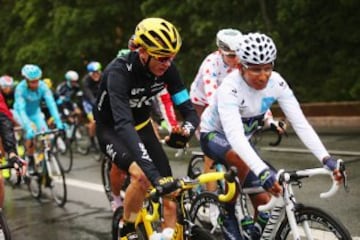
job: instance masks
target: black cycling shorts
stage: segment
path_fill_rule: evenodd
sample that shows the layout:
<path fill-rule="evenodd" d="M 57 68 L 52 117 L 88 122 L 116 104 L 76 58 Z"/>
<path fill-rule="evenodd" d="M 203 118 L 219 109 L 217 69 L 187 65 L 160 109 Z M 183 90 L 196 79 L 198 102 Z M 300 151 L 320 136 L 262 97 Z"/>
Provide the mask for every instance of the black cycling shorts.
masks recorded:
<path fill-rule="evenodd" d="M 121 169 L 128 172 L 129 165 L 135 160 L 131 155 L 123 142 L 123 137 L 119 137 L 114 129 L 110 127 L 97 123 L 96 131 L 100 147 L 102 152 L 106 154 L 111 160 L 112 158 L 105 149 L 111 147 L 113 150 L 111 155 L 116 157 L 113 160 L 116 165 Z M 162 176 L 172 176 L 172 173 L 169 161 L 163 148 L 162 145 L 157 138 L 153 130 L 150 120 L 149 123 L 140 130 L 138 132 L 139 135 L 144 144 L 147 151 L 153 162 Z M 142 169 L 145 171 L 147 169 Z"/>

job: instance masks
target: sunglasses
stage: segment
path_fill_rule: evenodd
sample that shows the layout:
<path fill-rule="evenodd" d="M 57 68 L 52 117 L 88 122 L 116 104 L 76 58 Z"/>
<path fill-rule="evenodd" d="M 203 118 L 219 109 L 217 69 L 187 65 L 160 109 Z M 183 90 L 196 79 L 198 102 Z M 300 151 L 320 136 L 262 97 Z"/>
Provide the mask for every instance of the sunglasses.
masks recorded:
<path fill-rule="evenodd" d="M 170 57 L 164 57 L 152 56 L 150 57 L 154 58 L 157 62 L 165 64 L 164 63 L 172 62 L 173 61 L 175 57 L 174 56 Z"/>
<path fill-rule="evenodd" d="M 227 57 L 230 58 L 236 58 L 237 57 L 235 53 L 222 51 L 222 55 Z"/>

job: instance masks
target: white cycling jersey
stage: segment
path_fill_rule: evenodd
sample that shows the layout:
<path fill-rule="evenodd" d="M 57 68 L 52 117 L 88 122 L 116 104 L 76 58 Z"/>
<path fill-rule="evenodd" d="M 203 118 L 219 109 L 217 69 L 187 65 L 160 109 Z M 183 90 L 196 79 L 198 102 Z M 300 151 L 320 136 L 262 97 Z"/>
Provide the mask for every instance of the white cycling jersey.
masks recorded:
<path fill-rule="evenodd" d="M 321 161 L 325 157 L 329 155 L 318 136 L 308 122 L 303 113 L 297 100 L 285 80 L 276 72 L 272 72 L 267 87 L 261 90 L 256 90 L 250 87 L 242 77 L 239 70 L 233 70 L 224 80 L 216 92 L 214 97 L 202 115 L 200 127 L 201 132 L 210 132 L 215 131 L 224 133 L 229 143 L 236 152 L 247 164 L 254 173 L 258 176 L 267 167 L 251 146 L 245 134 L 244 128 L 252 123 L 252 119 L 258 118 L 264 115 L 274 102 L 277 101 L 286 117 L 301 140 L 314 155 Z"/>
<path fill-rule="evenodd" d="M 207 56 L 203 61 L 194 80 L 191 85 L 190 91 L 190 95 L 191 101 L 195 104 L 203 106 L 207 106 L 210 100 L 213 96 L 216 90 L 226 75 L 233 71 L 233 68 L 231 68 L 223 61 L 221 53 L 219 51 L 215 51 Z"/>

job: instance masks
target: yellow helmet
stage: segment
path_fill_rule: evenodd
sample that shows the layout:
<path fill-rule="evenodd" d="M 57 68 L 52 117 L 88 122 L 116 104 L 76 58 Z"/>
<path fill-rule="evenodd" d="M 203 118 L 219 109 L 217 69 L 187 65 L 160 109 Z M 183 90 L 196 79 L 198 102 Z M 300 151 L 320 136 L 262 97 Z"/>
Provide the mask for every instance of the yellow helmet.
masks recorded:
<path fill-rule="evenodd" d="M 159 57 L 166 57 L 175 55 L 179 50 L 181 46 L 181 38 L 176 28 L 169 22 L 161 18 L 146 18 L 140 22 L 137 26 L 135 30 L 134 43 L 139 46 L 141 46 L 146 49 L 147 53 L 152 56 Z"/>
<path fill-rule="evenodd" d="M 42 80 L 44 81 L 44 83 L 50 88 L 48 89 L 52 89 L 53 84 L 51 79 L 50 78 L 46 78 Z"/>

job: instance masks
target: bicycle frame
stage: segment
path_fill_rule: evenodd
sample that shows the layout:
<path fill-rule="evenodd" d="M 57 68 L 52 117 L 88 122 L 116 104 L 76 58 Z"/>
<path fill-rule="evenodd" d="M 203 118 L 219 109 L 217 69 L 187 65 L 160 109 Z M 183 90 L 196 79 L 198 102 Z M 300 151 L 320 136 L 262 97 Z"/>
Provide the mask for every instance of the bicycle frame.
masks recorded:
<path fill-rule="evenodd" d="M 330 197 L 335 194 L 339 187 L 333 176 L 331 171 L 327 170 L 324 168 L 315 168 L 311 169 L 300 170 L 295 172 L 285 172 L 283 169 L 278 172 L 279 181 L 282 186 L 283 192 L 282 196 L 277 198 L 273 196 L 269 202 L 265 205 L 257 207 L 259 211 L 266 211 L 271 210 L 270 218 L 265 227 L 261 236 L 261 240 L 267 240 L 274 239 L 275 237 L 277 226 L 281 223 L 282 219 L 286 216 L 289 222 L 293 237 L 294 240 L 300 240 L 300 232 L 298 228 L 295 215 L 296 203 L 295 195 L 292 186 L 295 183 L 301 178 L 310 177 L 317 175 L 327 175 L 331 177 L 333 184 L 329 191 L 325 193 L 321 193 L 320 196 L 322 198 L 326 198 Z M 303 224 L 305 231 L 303 232 L 307 235 L 307 239 L 313 239 L 311 234 L 310 229 L 306 221 L 305 220 Z"/>
<path fill-rule="evenodd" d="M 214 172 L 210 173 L 202 174 L 195 179 L 185 178 L 179 180 L 181 185 L 178 188 L 182 191 L 176 196 L 177 208 L 177 220 L 173 235 L 171 239 L 174 240 L 181 240 L 186 239 L 186 234 L 191 234 L 191 232 L 184 232 L 187 224 L 191 228 L 194 224 L 190 222 L 190 218 L 185 205 L 186 199 L 185 192 L 200 184 L 203 184 L 210 181 L 216 181 L 221 179 L 225 179 L 228 187 L 228 190 L 226 194 L 220 194 L 218 197 L 220 201 L 224 202 L 228 201 L 232 199 L 236 192 L 236 183 L 235 179 L 237 172 L 233 167 L 231 170 L 226 173 L 222 172 Z M 147 212 L 147 206 L 144 206 L 139 213 L 135 222 L 136 226 L 143 222 L 147 236 L 150 236 L 155 232 L 151 223 L 160 219 L 159 208 L 161 204 L 160 196 L 156 193 L 157 189 L 153 189 L 150 193 L 150 197 L 147 198 L 151 204 L 152 208 L 152 213 Z"/>

